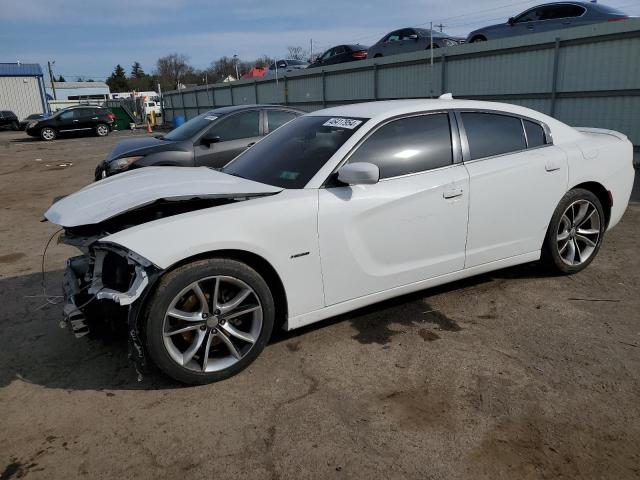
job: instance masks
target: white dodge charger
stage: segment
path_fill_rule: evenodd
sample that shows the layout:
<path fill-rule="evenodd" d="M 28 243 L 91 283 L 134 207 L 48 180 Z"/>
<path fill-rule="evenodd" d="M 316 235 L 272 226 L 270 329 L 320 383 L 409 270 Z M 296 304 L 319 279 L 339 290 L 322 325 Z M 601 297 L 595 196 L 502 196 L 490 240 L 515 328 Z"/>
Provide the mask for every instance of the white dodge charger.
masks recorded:
<path fill-rule="evenodd" d="M 133 357 L 140 370 L 149 357 L 162 371 L 182 382 L 196 384 L 220 380 L 236 374 L 257 358 L 276 326 L 293 329 L 382 300 L 489 271 L 541 259 L 557 272 L 569 274 L 583 270 L 596 256 L 606 230 L 617 224 L 627 207 L 633 183 L 632 145 L 624 135 L 610 130 L 571 127 L 536 111 L 513 105 L 475 101 L 440 99 L 364 103 L 320 110 L 292 120 L 244 152 L 223 169 L 159 167 L 139 169 L 97 182 L 56 202 L 46 213 L 47 220 L 64 227 L 63 242 L 77 246 L 84 254 L 68 259 L 65 280 L 65 324 L 78 336 L 99 331 L 104 322 L 126 326 Z"/>

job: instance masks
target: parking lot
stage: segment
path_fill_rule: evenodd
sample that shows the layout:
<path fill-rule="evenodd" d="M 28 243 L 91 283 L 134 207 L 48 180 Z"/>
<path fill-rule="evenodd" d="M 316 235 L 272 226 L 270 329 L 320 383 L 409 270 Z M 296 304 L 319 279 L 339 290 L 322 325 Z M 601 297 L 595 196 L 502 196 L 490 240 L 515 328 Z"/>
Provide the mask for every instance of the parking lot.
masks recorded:
<path fill-rule="evenodd" d="M 640 261 L 637 252 L 640 235 L 640 203 L 631 204 L 621 223 L 609 233 L 597 258 L 582 274 L 553 278 L 535 264 L 515 267 L 392 300 L 294 332 L 276 334 L 260 358 L 244 372 L 224 382 L 201 387 L 183 387 L 154 372 L 138 383 L 122 339 L 102 342 L 76 338 L 58 327 L 62 306 L 44 297 L 41 282 L 42 251 L 56 227 L 40 220 L 54 197 L 70 193 L 92 181 L 94 168 L 118 140 L 145 132 L 116 132 L 106 138 L 76 138 L 45 143 L 18 132 L 0 132 L 0 411 L 0 478 L 230 478 L 520 478 L 639 478 L 640 470 Z M 44 261 L 47 295 L 59 295 L 64 262 L 73 249 L 53 243 Z M 640 200 L 637 181 L 633 198 Z"/>

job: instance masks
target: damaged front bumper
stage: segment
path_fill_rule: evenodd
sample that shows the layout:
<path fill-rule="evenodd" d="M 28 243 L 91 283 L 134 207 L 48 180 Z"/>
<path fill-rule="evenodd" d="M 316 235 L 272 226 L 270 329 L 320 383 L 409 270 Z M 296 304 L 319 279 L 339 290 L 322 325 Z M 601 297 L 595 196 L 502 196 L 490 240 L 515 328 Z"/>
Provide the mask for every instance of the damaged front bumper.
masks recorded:
<path fill-rule="evenodd" d="M 135 253 L 114 245 L 95 242 L 91 246 L 81 249 L 87 253 L 68 259 L 63 282 L 64 302 L 62 327 L 67 328 L 78 338 L 91 334 L 98 336 L 107 331 L 112 332 L 126 328 L 129 341 L 129 354 L 134 361 L 139 375 L 144 369 L 146 364 L 143 346 L 139 339 L 139 317 L 144 300 L 160 273 L 160 269 L 147 260 Z M 73 244 L 73 240 L 63 242 Z"/>

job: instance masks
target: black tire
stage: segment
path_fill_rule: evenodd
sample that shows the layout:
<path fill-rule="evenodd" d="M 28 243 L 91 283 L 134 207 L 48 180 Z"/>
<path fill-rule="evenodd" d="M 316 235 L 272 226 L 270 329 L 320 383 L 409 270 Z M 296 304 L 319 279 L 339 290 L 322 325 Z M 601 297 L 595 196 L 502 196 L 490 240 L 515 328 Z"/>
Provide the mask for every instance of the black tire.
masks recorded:
<path fill-rule="evenodd" d="M 470 43 L 475 43 L 484 42 L 488 40 L 485 37 L 481 36 L 476 36 L 470 40 Z"/>
<path fill-rule="evenodd" d="M 101 124 L 96 125 L 94 129 L 96 136 L 101 137 L 105 137 L 109 135 L 110 130 L 108 125 L 103 123 L 99 123 Z"/>
<path fill-rule="evenodd" d="M 50 127 L 45 127 L 41 129 L 40 134 L 40 138 L 45 141 L 51 141 L 57 138 L 57 134 L 56 130 Z"/>
<path fill-rule="evenodd" d="M 11 130 L 16 131 L 20 130 L 20 128 L 18 122 L 14 121 L 10 124 Z"/>
<path fill-rule="evenodd" d="M 377 54 L 375 54 L 373 58 L 378 58 L 383 57 L 383 55 L 379 53 Z"/>
<path fill-rule="evenodd" d="M 589 190 L 579 188 L 571 190 L 564 195 L 555 210 L 549 225 L 542 249 L 542 262 L 555 273 L 568 275 L 579 272 L 586 268 L 593 260 L 596 256 L 602 244 L 606 225 L 606 219 L 602 205 L 597 196 Z M 595 246 L 586 259 L 577 264 L 570 265 L 561 255 L 559 242 L 563 241 L 558 238 L 560 229 L 564 227 L 563 216 L 569 207 L 579 201 L 585 201 L 590 203 L 594 207 L 598 217 L 598 223 L 597 228 L 592 229 L 598 231 L 597 238 L 594 242 Z M 571 232 L 574 237 L 578 233 L 578 228 L 572 225 Z M 576 248 L 579 258 L 581 255 L 578 243 Z M 595 234 L 590 234 L 591 241 L 595 238 Z M 568 241 L 571 241 L 571 236 Z"/>
<path fill-rule="evenodd" d="M 157 367 L 166 374 L 179 382 L 195 385 L 206 384 L 226 379 L 240 372 L 254 361 L 265 347 L 272 333 L 275 315 L 275 308 L 272 294 L 265 280 L 254 269 L 239 261 L 225 258 L 213 258 L 193 262 L 180 267 L 166 274 L 160 281 L 147 306 L 143 327 L 143 334 L 150 358 Z M 251 287 L 259 299 L 262 309 L 262 328 L 255 342 L 243 357 L 227 368 L 212 372 L 203 372 L 195 371 L 178 364 L 171 356 L 165 347 L 163 334 L 165 314 L 174 299 L 186 287 L 200 279 L 221 275 L 237 278 Z"/>

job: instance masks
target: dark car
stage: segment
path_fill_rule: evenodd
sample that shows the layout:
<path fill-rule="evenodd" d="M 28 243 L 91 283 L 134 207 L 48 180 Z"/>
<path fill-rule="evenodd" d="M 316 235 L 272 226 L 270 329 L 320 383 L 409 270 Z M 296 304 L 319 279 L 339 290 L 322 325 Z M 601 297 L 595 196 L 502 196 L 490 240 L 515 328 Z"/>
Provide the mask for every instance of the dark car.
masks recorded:
<path fill-rule="evenodd" d="M 216 168 L 222 167 L 265 135 L 306 112 L 294 108 L 263 105 L 245 105 L 219 108 L 204 113 L 190 120 L 163 136 L 128 139 L 117 144 L 107 158 L 97 166 L 95 173 L 96 180 L 135 168 L 151 166 L 206 166 Z"/>
<path fill-rule="evenodd" d="M 603 22 L 624 20 L 629 16 L 614 8 L 597 3 L 577 2 L 558 2 L 536 6 L 514 17 L 509 18 L 506 23 L 489 26 L 471 32 L 467 38 L 467 42 L 478 42 L 533 33 L 543 32 Z"/>
<path fill-rule="evenodd" d="M 369 48 L 367 58 L 374 58 L 428 49 L 431 49 L 431 38 L 433 38 L 433 48 L 441 48 L 458 45 L 462 43 L 462 39 L 442 32 L 418 28 L 404 28 L 392 32 L 386 35 L 374 45 Z"/>
<path fill-rule="evenodd" d="M 360 60 L 367 58 L 368 47 L 357 44 L 351 44 L 347 45 L 339 45 L 327 50 L 306 68 L 312 68 Z"/>
<path fill-rule="evenodd" d="M 17 117 L 14 112 L 10 111 L 0 111 L 0 128 L 9 128 L 13 130 L 18 130 L 19 126 L 19 122 Z"/>
<path fill-rule="evenodd" d="M 47 118 L 34 121 L 28 124 L 26 130 L 27 134 L 34 137 L 40 137 L 42 140 L 49 141 L 53 140 L 59 136 L 71 133 L 91 133 L 101 137 L 107 136 L 113 128 L 115 121 L 115 115 L 109 110 L 105 108 L 94 106 L 80 106 L 76 107 L 70 107 L 59 111 Z"/>
<path fill-rule="evenodd" d="M 45 118 L 45 114 L 31 114 L 19 122 L 19 129 L 21 130 L 25 130 L 29 124 L 35 121 Z"/>

